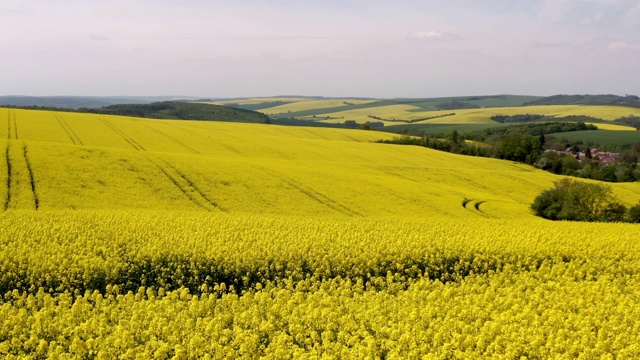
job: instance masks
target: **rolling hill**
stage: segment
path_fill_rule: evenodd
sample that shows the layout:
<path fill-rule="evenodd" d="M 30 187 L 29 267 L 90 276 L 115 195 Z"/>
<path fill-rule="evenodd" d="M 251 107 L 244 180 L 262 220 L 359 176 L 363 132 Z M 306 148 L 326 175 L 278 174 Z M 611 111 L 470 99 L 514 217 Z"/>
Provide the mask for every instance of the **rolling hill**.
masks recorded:
<path fill-rule="evenodd" d="M 561 177 L 520 164 L 499 160 L 460 156 L 419 147 L 381 144 L 374 141 L 395 136 L 384 132 L 190 120 L 156 120 L 110 115 L 0 108 L 0 230 L 0 358 L 270 358 L 554 358 L 605 357 L 636 358 L 640 355 L 640 305 L 640 247 L 637 224 L 553 222 L 534 217 L 528 207 L 535 196 Z M 640 200 L 638 183 L 611 184 L 614 194 L 628 206 Z"/>
<path fill-rule="evenodd" d="M 102 115 L 2 109 L 0 121 L 6 123 L 0 132 L 8 157 L 0 173 L 0 184 L 10 184 L 8 208 L 23 207 L 21 199 L 33 190 L 37 194 L 39 210 L 52 209 L 151 208 L 149 209 L 266 213 L 326 214 L 355 216 L 426 215 L 444 214 L 460 217 L 470 216 L 469 211 L 460 205 L 464 198 L 480 200 L 487 212 L 475 216 L 514 217 L 529 217 L 528 204 L 541 189 L 549 186 L 555 177 L 529 167 L 495 160 L 464 157 L 415 147 L 392 146 L 371 143 L 382 138 L 391 138 L 392 134 L 341 129 L 328 129 L 214 122 L 153 120 Z M 623 198 L 633 202 L 639 193 L 621 185 L 616 190 L 624 193 Z M 502 174 L 498 180 L 487 175 L 493 173 Z"/>
<path fill-rule="evenodd" d="M 421 99 L 348 99 L 304 98 L 288 97 L 236 99 L 214 102 L 216 104 L 250 108 L 270 116 L 274 123 L 295 125 L 324 126 L 344 127 L 348 125 L 371 123 L 376 124 L 376 129 L 390 132 L 399 133 L 407 131 L 425 131 L 429 133 L 437 133 L 442 129 L 448 130 L 455 129 L 462 133 L 502 125 L 491 118 L 497 115 L 511 115 L 534 114 L 550 117 L 587 116 L 607 121 L 640 116 L 640 109 L 625 101 L 635 97 L 597 96 L 557 96 L 545 98 L 507 95 L 493 96 L 465 97 Z M 620 123 L 620 125 L 629 125 L 632 123 Z M 630 133 L 626 138 L 634 138 Z M 630 131 L 634 131 L 631 127 L 626 129 Z"/>
<path fill-rule="evenodd" d="M 70 108 L 74 109 L 83 108 L 98 108 L 111 105 L 120 104 L 143 104 L 161 101 L 168 101 L 178 99 L 188 99 L 188 97 L 166 97 L 162 96 L 152 97 L 137 97 L 133 96 L 113 97 L 68 96 L 15 96 L 0 96 L 0 106 L 34 107 L 57 108 Z"/>

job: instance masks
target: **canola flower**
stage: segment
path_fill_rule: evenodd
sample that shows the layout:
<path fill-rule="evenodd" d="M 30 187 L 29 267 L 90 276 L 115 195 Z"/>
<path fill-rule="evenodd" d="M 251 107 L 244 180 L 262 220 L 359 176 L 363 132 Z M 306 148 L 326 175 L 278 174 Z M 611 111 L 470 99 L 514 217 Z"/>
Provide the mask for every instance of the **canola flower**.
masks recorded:
<path fill-rule="evenodd" d="M 43 111 L 0 109 L 0 152 L 0 194 L 4 207 L 0 215 L 0 358 L 40 358 L 157 359 L 224 358 L 466 359 L 495 358 L 639 358 L 640 341 L 640 256 L 637 224 L 553 223 L 534 217 L 527 208 L 532 199 L 558 177 L 523 165 L 491 159 L 468 158 L 421 148 L 373 144 L 382 134 L 360 131 L 294 128 L 262 125 L 153 120 Z M 630 205 L 640 200 L 638 184 L 613 184 L 615 195 Z"/>

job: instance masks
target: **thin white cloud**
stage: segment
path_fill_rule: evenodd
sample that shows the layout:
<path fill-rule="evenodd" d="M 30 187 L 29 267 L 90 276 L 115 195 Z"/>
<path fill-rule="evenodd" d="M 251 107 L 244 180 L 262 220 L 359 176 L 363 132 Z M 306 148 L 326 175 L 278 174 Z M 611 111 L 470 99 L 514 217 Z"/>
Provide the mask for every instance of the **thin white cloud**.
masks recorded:
<path fill-rule="evenodd" d="M 539 48 L 566 48 L 571 46 L 571 43 L 567 42 L 555 42 L 539 41 L 535 41 L 532 43 L 532 47 Z"/>
<path fill-rule="evenodd" d="M 640 46 L 634 45 L 619 41 L 615 41 L 617 42 L 611 42 L 608 46 L 607 48 L 612 51 L 627 50 L 636 50 L 640 48 Z"/>
<path fill-rule="evenodd" d="M 454 34 L 431 30 L 433 31 L 423 31 L 413 32 L 407 35 L 407 38 L 411 40 L 424 40 L 428 41 L 435 40 L 453 40 L 458 37 Z"/>

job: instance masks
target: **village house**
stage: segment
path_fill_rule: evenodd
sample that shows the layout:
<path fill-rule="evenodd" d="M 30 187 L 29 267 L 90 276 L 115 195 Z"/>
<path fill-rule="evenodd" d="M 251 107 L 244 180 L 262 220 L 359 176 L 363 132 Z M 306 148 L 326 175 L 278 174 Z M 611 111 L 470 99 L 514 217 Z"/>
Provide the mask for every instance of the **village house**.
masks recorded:
<path fill-rule="evenodd" d="M 621 154 L 619 153 L 607 152 L 601 151 L 596 148 L 591 148 L 589 149 L 592 161 L 598 162 L 601 166 L 605 166 L 618 164 Z M 580 162 L 584 161 L 587 157 L 584 152 L 576 152 L 570 147 L 563 151 L 553 150 L 548 150 L 556 153 L 559 155 L 570 155 L 575 157 Z"/>

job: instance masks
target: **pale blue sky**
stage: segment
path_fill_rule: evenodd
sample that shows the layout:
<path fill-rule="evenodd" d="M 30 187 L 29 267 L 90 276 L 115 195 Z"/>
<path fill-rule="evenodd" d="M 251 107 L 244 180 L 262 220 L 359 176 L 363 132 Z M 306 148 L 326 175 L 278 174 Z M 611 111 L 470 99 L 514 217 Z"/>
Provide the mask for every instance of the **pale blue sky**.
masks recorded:
<path fill-rule="evenodd" d="M 240 0 L 233 1 L 173 0 L 145 1 L 1 0 L 0 5 L 0 95 L 187 95 L 209 97 L 265 96 L 288 94 L 334 96 L 387 97 L 427 97 L 461 95 L 504 94 L 548 95 L 562 93 L 589 93 L 640 94 L 640 0 L 530 0 L 372 1 L 356 0 L 344 1 Z"/>

